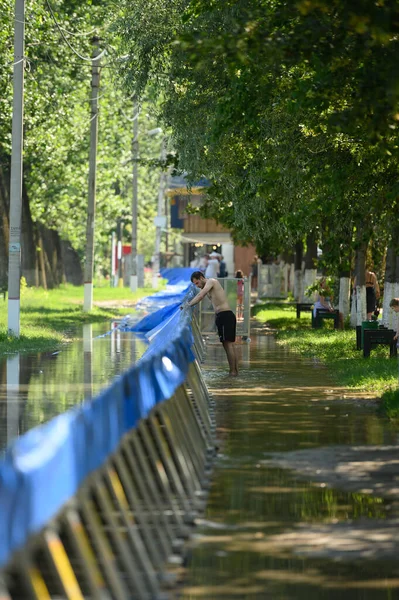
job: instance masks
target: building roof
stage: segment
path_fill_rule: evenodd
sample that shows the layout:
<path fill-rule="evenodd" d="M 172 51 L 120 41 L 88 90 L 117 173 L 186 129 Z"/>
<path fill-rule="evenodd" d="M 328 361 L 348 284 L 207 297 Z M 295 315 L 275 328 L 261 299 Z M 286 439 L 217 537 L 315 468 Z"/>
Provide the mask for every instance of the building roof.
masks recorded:
<path fill-rule="evenodd" d="M 170 178 L 167 185 L 167 190 L 183 189 L 187 189 L 188 183 L 185 174 L 176 176 Z M 204 177 L 196 181 L 191 183 L 190 186 L 191 189 L 197 188 L 206 188 L 211 186 L 210 182 Z"/>

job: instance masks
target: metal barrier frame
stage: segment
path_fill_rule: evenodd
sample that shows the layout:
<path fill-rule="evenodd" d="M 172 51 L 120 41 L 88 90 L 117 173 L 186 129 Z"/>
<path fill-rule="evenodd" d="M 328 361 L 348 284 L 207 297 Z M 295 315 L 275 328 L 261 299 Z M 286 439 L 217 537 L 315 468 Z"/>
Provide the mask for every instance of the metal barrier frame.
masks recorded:
<path fill-rule="evenodd" d="M 214 404 L 209 394 L 197 360 L 190 364 L 186 379 L 169 399 L 154 406 L 146 418 L 142 418 L 135 428 L 124 435 L 115 451 L 106 460 L 104 464 L 87 478 L 77 493 L 39 533 L 32 535 L 23 549 L 15 552 L 9 562 L 0 572 L 0 599 L 44 600 L 59 597 L 75 600 L 90 598 L 101 600 L 136 598 L 140 600 L 163 599 L 166 591 L 175 580 L 172 567 L 182 563 L 181 552 L 197 516 L 202 514 L 210 484 L 211 466 L 216 453 L 215 436 Z M 203 359 L 205 349 L 198 325 L 193 318 L 194 351 L 198 357 Z"/>

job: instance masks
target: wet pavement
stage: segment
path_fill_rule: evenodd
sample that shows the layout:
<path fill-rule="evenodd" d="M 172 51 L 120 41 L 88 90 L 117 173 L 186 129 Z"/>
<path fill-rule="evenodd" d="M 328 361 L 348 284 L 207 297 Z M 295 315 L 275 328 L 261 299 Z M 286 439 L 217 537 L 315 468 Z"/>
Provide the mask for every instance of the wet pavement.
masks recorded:
<path fill-rule="evenodd" d="M 131 366 L 143 353 L 146 344 L 130 332 L 124 332 L 117 329 L 118 321 L 98 324 L 86 325 L 70 334 L 74 341 L 65 344 L 59 352 L 32 354 L 34 355 L 15 354 L 0 359 L 0 455 L 13 439 L 35 426 L 44 422 L 78 404 L 96 395 L 116 377 Z"/>
<path fill-rule="evenodd" d="M 204 368 L 205 379 L 216 400 L 220 449 L 205 517 L 199 523 L 182 589 L 178 596 L 181 600 L 212 599 L 287 599 L 391 600 L 399 598 L 399 513 L 398 509 L 399 461 L 398 431 L 385 419 L 377 415 L 376 402 L 351 397 L 347 390 L 334 388 L 322 364 L 302 358 L 277 345 L 272 335 L 256 335 L 250 344 L 238 344 L 242 372 L 236 380 L 226 377 L 227 366 L 221 345 L 210 343 Z M 373 477 L 379 473 L 382 484 Z"/>

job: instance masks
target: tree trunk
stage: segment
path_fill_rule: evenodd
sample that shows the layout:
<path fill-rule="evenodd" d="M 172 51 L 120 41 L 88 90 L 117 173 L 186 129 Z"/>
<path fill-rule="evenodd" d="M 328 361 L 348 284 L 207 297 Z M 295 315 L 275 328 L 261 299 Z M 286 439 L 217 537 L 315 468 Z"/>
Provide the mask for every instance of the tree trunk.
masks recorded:
<path fill-rule="evenodd" d="M 356 287 L 356 325 L 361 327 L 362 321 L 366 320 L 367 316 L 366 307 L 366 292 L 365 281 L 366 261 L 367 243 L 361 241 L 358 246 L 355 253 L 355 265 Z"/>
<path fill-rule="evenodd" d="M 47 290 L 47 281 L 45 264 L 44 255 L 45 252 L 43 243 L 40 231 L 38 231 L 38 253 L 40 269 L 39 271 L 40 279 L 40 283 L 42 287 L 46 290 Z"/>
<path fill-rule="evenodd" d="M 62 262 L 64 270 L 63 275 L 63 281 L 71 283 L 74 285 L 83 285 L 83 279 L 84 281 L 82 266 L 79 257 L 77 253 L 68 241 L 61 240 L 61 252 Z"/>
<path fill-rule="evenodd" d="M 21 274 L 26 280 L 27 286 L 35 286 L 38 284 L 37 277 L 37 258 L 34 226 L 31 215 L 29 201 L 25 185 L 23 183 L 22 198 L 22 213 L 21 236 Z"/>
<path fill-rule="evenodd" d="M 305 268 L 304 272 L 303 285 L 302 302 L 306 302 L 315 301 L 316 299 L 314 294 L 310 297 L 305 295 L 306 289 L 310 286 L 316 281 L 317 277 L 317 243 L 314 234 L 308 234 L 306 241 L 306 250 L 304 262 L 305 262 Z"/>
<path fill-rule="evenodd" d="M 301 302 L 303 294 L 303 272 L 302 268 L 303 252 L 303 242 L 301 241 L 295 244 L 295 270 L 294 291 L 294 295 L 296 302 Z"/>

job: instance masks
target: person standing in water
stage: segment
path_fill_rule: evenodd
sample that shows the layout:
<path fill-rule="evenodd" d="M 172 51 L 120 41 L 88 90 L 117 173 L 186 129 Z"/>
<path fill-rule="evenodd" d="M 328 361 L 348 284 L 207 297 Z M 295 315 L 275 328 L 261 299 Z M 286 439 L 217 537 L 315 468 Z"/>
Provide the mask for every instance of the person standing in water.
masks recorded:
<path fill-rule="evenodd" d="M 188 306 L 192 307 L 202 301 L 207 296 L 211 300 L 213 308 L 215 312 L 215 320 L 219 338 L 225 350 L 229 365 L 229 374 L 232 376 L 238 376 L 238 368 L 235 350 L 236 328 L 236 318 L 229 306 L 225 292 L 219 282 L 214 278 L 206 279 L 201 271 L 194 271 L 191 276 L 191 281 L 200 291 L 193 299 L 180 307 Z"/>

